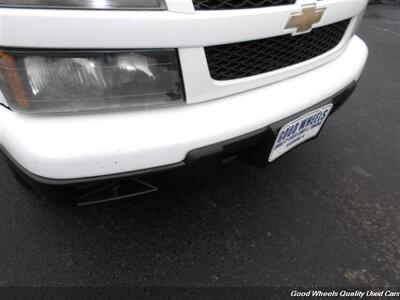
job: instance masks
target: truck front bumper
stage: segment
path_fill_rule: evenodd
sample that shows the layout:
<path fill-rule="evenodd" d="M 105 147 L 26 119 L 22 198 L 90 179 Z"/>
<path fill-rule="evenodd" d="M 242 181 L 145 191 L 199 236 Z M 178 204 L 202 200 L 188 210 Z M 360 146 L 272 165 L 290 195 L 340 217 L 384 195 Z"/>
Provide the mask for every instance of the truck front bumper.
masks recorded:
<path fill-rule="evenodd" d="M 30 116 L 13 112 L 4 107 L 0 107 L 0 144 L 3 151 L 22 173 L 33 179 L 42 183 L 61 184 L 78 183 L 84 181 L 125 176 L 130 176 L 161 169 L 186 165 L 190 159 L 190 154 L 202 152 L 195 149 L 205 149 L 248 134 L 264 130 L 316 105 L 324 101 L 330 101 L 341 92 L 341 99 L 348 94 L 348 90 L 360 76 L 366 62 L 368 51 L 366 45 L 357 37 L 353 37 L 341 55 L 329 63 L 297 76 L 260 88 L 211 101 L 166 108 L 98 114 L 43 116 Z"/>

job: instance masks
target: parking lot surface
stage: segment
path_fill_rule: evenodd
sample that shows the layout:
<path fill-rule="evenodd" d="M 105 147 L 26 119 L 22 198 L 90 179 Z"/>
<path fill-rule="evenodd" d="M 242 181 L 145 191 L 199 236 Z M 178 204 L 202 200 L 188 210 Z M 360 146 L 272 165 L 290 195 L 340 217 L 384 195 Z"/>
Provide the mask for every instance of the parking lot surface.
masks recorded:
<path fill-rule="evenodd" d="M 400 279 L 400 33 L 400 7 L 375 5 L 369 7 L 359 34 L 369 44 L 370 56 L 366 70 L 355 93 L 343 108 L 330 118 L 320 137 L 296 149 L 266 169 L 258 169 L 235 162 L 227 166 L 218 177 L 183 183 L 175 180 L 166 181 L 157 196 L 79 208 L 39 199 L 16 183 L 3 158 L 0 159 L 0 286 L 245 286 L 306 286 L 335 287 L 358 286 L 398 286 Z"/>

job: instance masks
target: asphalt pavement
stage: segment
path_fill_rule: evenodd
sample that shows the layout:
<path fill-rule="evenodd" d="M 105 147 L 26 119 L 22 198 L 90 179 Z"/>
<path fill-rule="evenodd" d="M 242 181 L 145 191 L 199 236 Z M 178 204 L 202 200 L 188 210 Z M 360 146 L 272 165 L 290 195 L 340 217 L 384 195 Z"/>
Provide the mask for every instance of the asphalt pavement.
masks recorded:
<path fill-rule="evenodd" d="M 367 67 L 354 95 L 328 122 L 319 138 L 296 149 L 266 169 L 258 169 L 237 162 L 227 165 L 218 177 L 189 182 L 169 180 L 157 195 L 132 200 L 85 207 L 74 207 L 40 199 L 17 184 L 7 166 L 4 159 L 0 158 L 0 286 L 314 286 L 326 287 L 375 286 L 399 286 L 400 276 L 400 7 L 375 5 L 369 8 L 359 33 L 371 48 Z"/>

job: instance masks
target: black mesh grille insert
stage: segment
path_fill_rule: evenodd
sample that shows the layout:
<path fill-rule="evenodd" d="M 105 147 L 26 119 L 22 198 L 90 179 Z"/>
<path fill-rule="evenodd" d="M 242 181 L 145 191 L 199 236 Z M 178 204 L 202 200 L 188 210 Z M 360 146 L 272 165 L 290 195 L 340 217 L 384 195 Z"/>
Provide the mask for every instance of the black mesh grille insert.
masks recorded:
<path fill-rule="evenodd" d="M 256 8 L 282 5 L 295 4 L 296 0 L 193 0 L 193 3 L 196 10 L 220 10 L 233 9 Z"/>
<path fill-rule="evenodd" d="M 272 71 L 303 62 L 323 54 L 336 47 L 342 39 L 351 20 L 344 21 L 313 29 L 310 33 L 295 36 L 287 35 L 245 42 L 206 47 L 205 51 L 211 76 L 214 80 L 225 80 L 236 79 L 260 74 Z"/>

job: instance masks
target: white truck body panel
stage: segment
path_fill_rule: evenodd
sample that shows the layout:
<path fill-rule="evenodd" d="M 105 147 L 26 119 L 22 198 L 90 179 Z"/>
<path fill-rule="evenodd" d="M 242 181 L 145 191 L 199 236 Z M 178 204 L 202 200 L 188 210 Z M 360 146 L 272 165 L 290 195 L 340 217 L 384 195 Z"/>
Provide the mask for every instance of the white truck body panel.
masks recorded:
<path fill-rule="evenodd" d="M 195 11 L 191 0 L 166 0 L 168 11 L 116 11 L 21 9 L 0 8 L 0 47 L 54 49 L 111 49 L 178 48 L 187 103 L 180 106 L 144 110 L 66 115 L 27 115 L 11 111 L 5 107 L 7 102 L 0 96 L 0 128 L 0 143 L 3 149 L 26 170 L 38 176 L 54 179 L 69 179 L 107 175 L 164 166 L 182 161 L 189 151 L 241 135 L 265 127 L 327 99 L 359 78 L 366 62 L 368 51 L 364 43 L 354 35 L 368 0 L 298 0 L 296 4 L 256 9 L 245 9 L 218 11 Z M 318 8 L 327 8 L 322 20 L 315 27 L 322 26 L 352 18 L 344 38 L 336 48 L 311 60 L 271 72 L 239 79 L 223 81 L 212 80 L 203 47 L 265 38 L 294 33 L 294 29 L 285 29 L 291 14 L 301 11 L 303 4 L 315 3 Z"/>
<path fill-rule="evenodd" d="M 190 150 L 205 146 L 242 135 L 257 130 L 312 106 L 333 95 L 359 78 L 367 57 L 367 48 L 359 38 L 354 37 L 342 55 L 335 60 L 300 76 L 296 76 L 267 86 L 213 101 L 195 104 L 158 109 L 85 115 L 61 116 L 31 116 L 18 114 L 0 107 L 0 142 L 9 153 L 25 168 L 33 173 L 47 178 L 60 179 L 100 176 L 106 174 L 112 174 L 144 169 L 176 163 L 182 161 Z"/>

